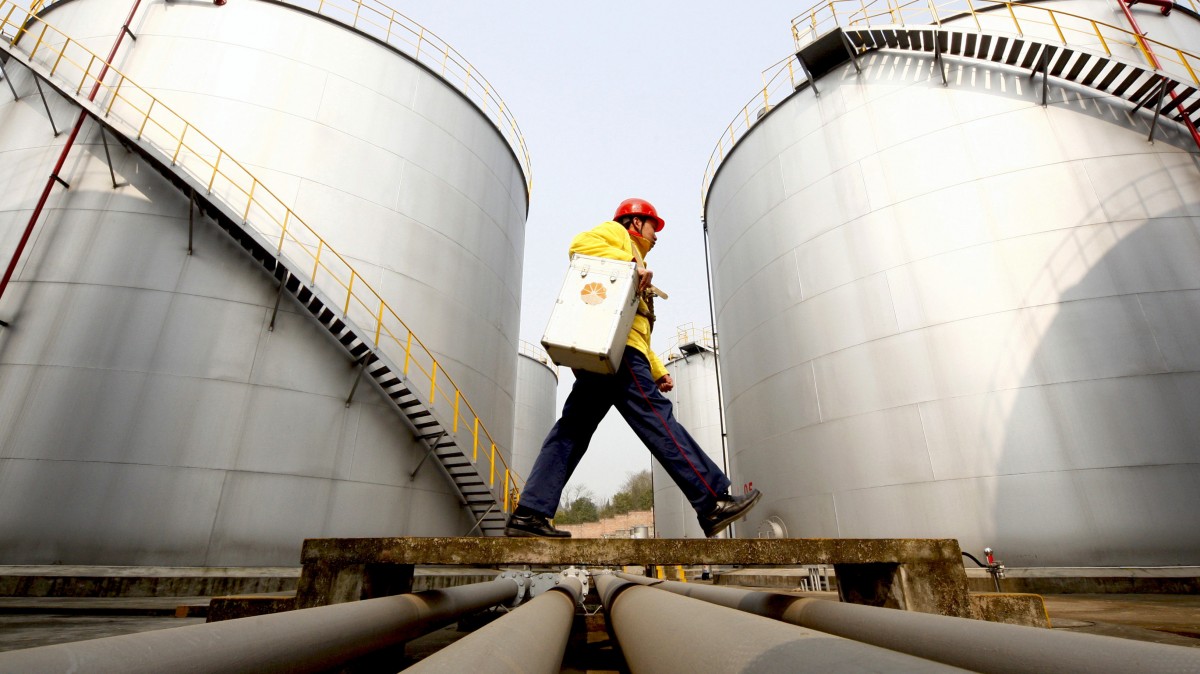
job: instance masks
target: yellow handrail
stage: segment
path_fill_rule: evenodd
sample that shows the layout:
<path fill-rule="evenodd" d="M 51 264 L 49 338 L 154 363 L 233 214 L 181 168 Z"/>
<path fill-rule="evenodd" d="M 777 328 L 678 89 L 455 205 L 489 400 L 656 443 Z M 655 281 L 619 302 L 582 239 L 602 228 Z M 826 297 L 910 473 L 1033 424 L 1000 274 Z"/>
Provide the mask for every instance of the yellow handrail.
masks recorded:
<path fill-rule="evenodd" d="M 317 2 L 298 0 L 279 0 L 284 4 L 315 12 L 378 40 L 408 55 L 454 86 L 481 109 L 486 118 L 495 107 L 495 124 L 515 154 L 525 176 L 527 192 L 532 192 L 532 170 L 527 144 L 517 122 L 497 93 L 494 86 L 457 51 L 434 33 L 400 12 L 377 0 L 321 0 Z M 35 0 L 29 13 L 35 15 L 43 8 L 61 0 Z"/>
<path fill-rule="evenodd" d="M 940 4 L 929 0 L 822 0 L 792 20 L 791 30 L 797 50 L 834 27 L 859 28 L 887 25 L 942 25 L 948 16 L 972 16 L 976 30 L 983 30 L 982 17 L 990 28 L 1010 21 L 1016 35 L 1028 35 L 1030 26 L 1041 25 L 1064 44 L 1076 49 L 1103 51 L 1109 58 L 1113 55 L 1110 43 L 1120 44 L 1141 54 L 1151 67 L 1155 67 L 1148 45 L 1152 45 L 1163 63 L 1163 70 L 1200 86 L 1195 65 L 1200 63 L 1200 56 L 1165 43 L 1138 35 L 1129 29 L 1040 5 L 1000 0 L 949 0 Z M 770 96 L 778 92 L 786 82 L 792 85 L 782 93 L 785 98 L 795 89 L 794 56 L 790 56 L 765 70 L 772 73 L 768 85 L 761 90 L 740 110 L 718 140 L 704 172 L 701 190 L 702 213 L 713 177 L 720 164 L 753 123 L 748 112 L 758 105 L 764 113 L 771 108 Z M 1194 9 L 1200 0 L 1183 0 Z M 986 12 L 986 8 L 1005 8 L 1005 12 Z"/>
<path fill-rule="evenodd" d="M 523 483 L 495 449 L 496 443 L 461 390 L 430 351 L 360 273 L 318 233 L 238 161 L 196 127 L 112 65 L 63 32 L 9 0 L 0 0 L 0 35 L 40 26 L 39 41 L 25 57 L 49 70 L 49 77 L 69 92 L 76 87 L 76 71 L 83 81 L 98 83 L 100 90 L 93 106 L 109 123 L 159 151 L 164 159 L 174 157 L 173 166 L 207 187 L 208 193 L 245 219 L 244 226 L 257 232 L 263 242 L 277 242 L 274 252 L 295 270 L 311 271 L 311 283 L 326 293 L 332 292 L 330 306 L 344 308 L 343 318 L 363 330 L 359 337 L 374 335 L 374 346 L 404 351 L 404 376 L 415 379 L 410 364 L 425 375 L 430 396 L 424 401 L 432 408 L 443 402 L 456 416 L 473 417 L 475 443 L 481 431 L 492 449 L 488 474 L 495 476 L 497 459 L 505 470 L 505 499 Z"/>

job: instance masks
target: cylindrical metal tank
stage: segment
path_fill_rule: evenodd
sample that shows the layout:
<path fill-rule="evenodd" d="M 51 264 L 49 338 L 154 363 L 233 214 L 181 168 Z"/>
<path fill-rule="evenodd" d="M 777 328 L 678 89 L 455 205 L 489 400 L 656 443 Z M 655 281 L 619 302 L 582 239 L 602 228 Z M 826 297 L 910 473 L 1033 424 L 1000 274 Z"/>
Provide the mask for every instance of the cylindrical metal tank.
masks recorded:
<path fill-rule="evenodd" d="M 675 416 L 716 464 L 724 468 L 715 350 L 711 330 L 683 327 L 678 330 L 672 347 L 662 359 L 675 384 L 674 389 L 664 395 L 673 403 Z M 654 491 L 654 519 L 656 536 L 662 538 L 704 538 L 696 513 L 681 491 L 657 462 L 651 462 Z M 735 484 L 731 492 L 740 493 L 740 486 Z"/>
<path fill-rule="evenodd" d="M 1041 105 L 1041 75 L 984 60 L 944 57 L 948 84 L 941 83 L 933 53 L 885 48 L 863 54 L 822 77 L 769 109 L 723 156 L 705 204 L 734 484 L 752 481 L 766 494 L 750 519 L 782 518 L 790 535 L 801 537 L 952 537 L 969 551 L 991 546 L 1009 566 L 1200 564 L 1200 341 L 1200 180 L 1196 145 L 1182 125 L 1161 118 L 1149 144 L 1150 116 L 1123 100 L 1051 77 L 1048 106 Z M 1137 17 L 1154 36 L 1174 34 L 1182 47 L 1200 43 L 1197 23 L 1181 11 L 1164 18 L 1148 5 Z M 1124 20 L 1108 3 L 1087 1 L 1060 5 L 1112 23 Z M 1049 19 L 1025 25 L 1026 37 L 1055 31 Z M 1140 59 L 1132 44 L 1112 48 Z M 973 16 L 955 20 L 974 30 Z M 988 21 L 1009 15 L 1003 6 Z"/>
<path fill-rule="evenodd" d="M 512 456 L 512 466 L 522 482 L 527 479 L 545 438 L 556 421 L 556 401 L 558 381 L 557 368 L 541 346 L 521 340 L 517 367 L 516 412 Z"/>
<path fill-rule="evenodd" d="M 364 380 L 347 406 L 357 375 L 347 354 L 295 301 L 285 296 L 273 331 L 268 329 L 278 284 L 210 221 L 196 221 L 193 255 L 188 253 L 189 199 L 109 138 L 119 188 L 113 189 L 97 126 L 89 122 L 62 175 L 71 190 L 57 189 L 0 307 L 11 328 L 0 330 L 0 563 L 50 563 L 200 565 L 295 565 L 305 536 L 463 535 L 473 524 L 452 485 L 430 461 L 413 476 L 425 453 L 400 415 Z M 143 1 L 117 64 L 244 164 L 354 264 L 434 352 L 501 445 L 512 438 L 523 238 L 528 196 L 525 172 L 493 109 L 487 112 L 439 75 L 378 39 L 286 3 L 247 1 L 223 5 Z M 21 100 L 0 99 L 0 251 L 6 263 L 64 139 L 54 138 L 29 73 L 8 65 Z M 106 54 L 132 3 L 114 0 L 69 0 L 49 7 L 46 20 Z M 61 129 L 76 109 L 49 93 L 52 113 Z"/>

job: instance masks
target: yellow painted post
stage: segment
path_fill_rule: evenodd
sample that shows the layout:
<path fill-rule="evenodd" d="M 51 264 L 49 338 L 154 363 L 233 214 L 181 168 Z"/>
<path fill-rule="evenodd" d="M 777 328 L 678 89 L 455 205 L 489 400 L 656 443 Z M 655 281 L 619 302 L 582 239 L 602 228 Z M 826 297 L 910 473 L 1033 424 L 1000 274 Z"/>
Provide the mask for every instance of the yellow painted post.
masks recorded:
<path fill-rule="evenodd" d="M 1155 68 L 1157 70 L 1158 68 L 1153 57 L 1150 53 L 1148 46 L 1145 43 L 1143 36 L 1135 33 L 1138 45 L 1142 53 L 1148 64 Z"/>
<path fill-rule="evenodd" d="M 322 251 L 323 245 L 323 239 L 319 239 L 318 247 L 316 253 L 314 257 L 314 265 L 311 280 L 315 286 L 315 280 L 316 274 L 319 268 L 320 260 L 320 256 Z"/>
<path fill-rule="evenodd" d="M 1105 50 L 1107 55 L 1111 57 L 1112 53 L 1108 46 L 1106 41 L 1104 38 L 1097 22 L 1093 21 L 1092 23 L 1095 30 L 1096 34 Z"/>
<path fill-rule="evenodd" d="M 173 155 L 171 162 L 174 166 L 177 162 L 179 154 L 184 144 L 184 137 L 186 136 L 186 132 L 190 126 L 185 124 L 184 128 L 180 135 L 179 140 L 176 151 Z"/>
<path fill-rule="evenodd" d="M 34 47 L 31 51 L 29 55 L 29 60 L 32 62 L 37 50 L 40 46 L 46 32 L 49 27 L 48 24 L 43 24 L 43 27 L 38 39 L 35 43 Z"/>
<path fill-rule="evenodd" d="M 1182 50 L 1176 50 L 1181 62 L 1188 72 L 1194 83 L 1200 84 L 1200 80 L 1198 80 L 1196 74 L 1188 62 L 1186 55 Z"/>
<path fill-rule="evenodd" d="M 59 64 L 65 53 L 66 49 L 69 45 L 71 41 L 67 40 L 58 50 L 58 54 L 52 67 L 49 72 L 49 75 L 53 76 L 54 75 Z"/>
<path fill-rule="evenodd" d="M 1023 37 L 1023 32 L 1021 28 L 1018 20 L 1015 14 L 1013 7 L 1013 3 L 1007 1 L 1005 4 L 1014 23 L 1014 25 L 1017 29 L 1018 35 Z"/>
<path fill-rule="evenodd" d="M 436 379 L 438 367 L 438 362 L 434 358 L 432 365 L 432 371 L 430 376 L 431 386 L 429 401 L 431 407 L 436 404 Z"/>
<path fill-rule="evenodd" d="M 113 93 L 108 105 L 105 110 L 105 116 L 107 117 L 111 110 L 113 104 L 119 98 L 119 91 L 121 86 L 125 80 L 125 76 L 121 75 L 117 85 L 113 91 Z"/>
<path fill-rule="evenodd" d="M 144 131 L 145 126 L 149 120 L 153 110 L 154 105 L 158 100 L 152 98 L 150 105 L 147 110 L 145 114 L 143 121 L 140 127 L 136 138 L 140 140 Z"/>
<path fill-rule="evenodd" d="M 219 171 L 219 164 L 224 152 L 219 148 L 218 148 L 218 155 L 213 165 L 213 172 L 207 187 L 207 193 L 211 194 L 213 185 L 216 177 Z"/>
<path fill-rule="evenodd" d="M 475 463 L 477 462 L 479 439 L 479 419 L 477 416 L 474 421 L 473 440 L 473 445 L 472 462 Z"/>
<path fill-rule="evenodd" d="M 503 487 L 504 491 L 504 500 L 502 512 L 509 512 L 509 497 L 510 471 L 506 467 L 505 471 Z"/>
<path fill-rule="evenodd" d="M 1057 20 L 1056 12 L 1049 11 L 1050 16 L 1053 24 L 1058 34 L 1063 45 L 1066 45 L 1067 43 L 1065 36 Z"/>
<path fill-rule="evenodd" d="M 461 393 L 456 387 L 455 392 L 454 406 L 453 423 L 453 433 L 457 433 L 458 431 L 460 412 L 460 403 Z"/>
<path fill-rule="evenodd" d="M 356 270 L 351 268 L 351 274 L 350 279 L 347 285 L 347 294 L 345 304 L 343 310 L 343 316 L 348 317 L 348 311 L 352 295 L 352 288 L 354 280 L 356 276 Z"/>
<path fill-rule="evenodd" d="M 76 90 L 76 95 L 79 95 L 83 87 L 87 80 L 91 68 L 94 63 L 96 56 L 93 54 L 90 59 L 88 65 L 84 70 Z"/>
<path fill-rule="evenodd" d="M 679 581 L 686 583 L 687 579 L 685 571 L 683 565 L 677 565 L 677 573 Z"/>
<path fill-rule="evenodd" d="M 257 179 L 252 179 L 252 182 L 250 190 L 247 196 L 247 205 L 244 211 L 243 218 L 243 224 L 246 224 L 248 220 L 248 215 L 253 203 L 255 189 L 258 183 Z"/>
<path fill-rule="evenodd" d="M 377 319 L 377 323 L 374 338 L 374 344 L 377 348 L 379 345 L 380 338 L 385 306 L 386 306 L 381 297 L 380 299 L 380 305 Z"/>
<path fill-rule="evenodd" d="M 967 0 L 968 7 L 971 14 L 976 24 L 978 30 L 982 30 L 980 21 L 979 20 L 978 13 L 973 5 L 972 0 Z"/>
<path fill-rule="evenodd" d="M 407 341 L 405 349 L 405 360 L 403 370 L 403 374 L 407 377 L 408 373 L 411 351 L 411 347 L 413 334 L 410 329 L 408 333 Z"/>
<path fill-rule="evenodd" d="M 489 487 L 494 487 L 495 467 L 496 444 L 491 442 L 490 464 Z"/>
<path fill-rule="evenodd" d="M 282 224 L 281 231 L 277 248 L 277 253 L 282 253 L 282 249 L 287 229 L 288 221 L 292 211 L 286 207 L 284 220 Z"/>

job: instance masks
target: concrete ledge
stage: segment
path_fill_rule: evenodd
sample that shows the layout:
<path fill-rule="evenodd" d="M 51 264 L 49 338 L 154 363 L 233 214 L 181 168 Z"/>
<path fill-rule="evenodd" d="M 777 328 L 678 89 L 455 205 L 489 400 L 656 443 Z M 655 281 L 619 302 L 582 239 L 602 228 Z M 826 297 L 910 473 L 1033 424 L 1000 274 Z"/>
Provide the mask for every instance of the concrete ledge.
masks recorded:
<path fill-rule="evenodd" d="M 58 566 L 0 566 L 0 597 L 190 597 L 287 591 L 295 591 L 300 573 L 299 567 L 164 567 Z"/>
<path fill-rule="evenodd" d="M 588 539 L 411 537 L 407 538 L 369 538 L 305 539 L 301 562 L 306 565 L 316 562 L 341 565 L 357 564 L 470 565 L 481 566 L 518 564 L 612 566 L 637 565 L 773 565 L 897 563 L 953 563 L 961 568 L 961 551 L 955 539 Z"/>
<path fill-rule="evenodd" d="M 1014 593 L 979 593 L 970 595 L 975 618 L 986 621 L 1033 627 L 1050 628 L 1050 621 L 1042 597 L 1036 594 Z"/>
<path fill-rule="evenodd" d="M 1003 592 L 1027 592 L 1039 594 L 1200 594 L 1200 567 L 1181 566 L 1177 567 L 1022 567 L 1006 569 L 1006 577 L 999 581 Z M 994 580 L 983 569 L 967 568 L 968 586 L 971 591 L 995 592 Z"/>
<path fill-rule="evenodd" d="M 215 597 L 210 601 L 207 612 L 207 623 L 278 613 L 295 609 L 296 605 L 294 593 L 285 595 L 250 595 Z"/>

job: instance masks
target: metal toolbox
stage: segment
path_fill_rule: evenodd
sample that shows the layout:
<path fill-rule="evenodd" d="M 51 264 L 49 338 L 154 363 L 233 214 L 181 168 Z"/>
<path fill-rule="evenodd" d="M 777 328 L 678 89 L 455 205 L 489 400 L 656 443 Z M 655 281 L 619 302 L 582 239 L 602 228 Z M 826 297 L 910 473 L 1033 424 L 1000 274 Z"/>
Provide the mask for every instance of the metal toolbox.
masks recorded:
<path fill-rule="evenodd" d="M 637 309 L 638 301 L 636 293 L 637 276 L 632 262 L 576 254 L 572 259 L 563 285 L 541 342 L 553 361 L 558 365 L 611 375 L 617 371 Z"/>

